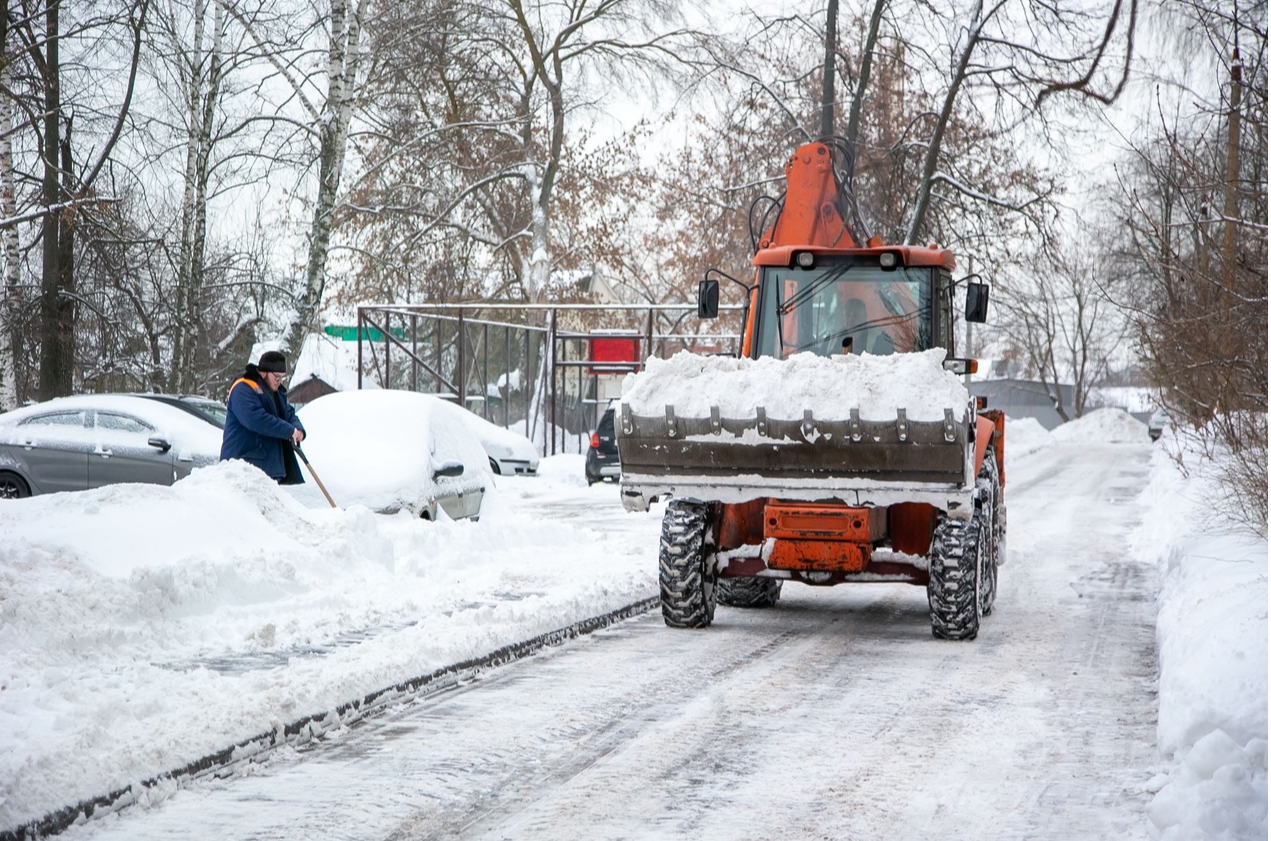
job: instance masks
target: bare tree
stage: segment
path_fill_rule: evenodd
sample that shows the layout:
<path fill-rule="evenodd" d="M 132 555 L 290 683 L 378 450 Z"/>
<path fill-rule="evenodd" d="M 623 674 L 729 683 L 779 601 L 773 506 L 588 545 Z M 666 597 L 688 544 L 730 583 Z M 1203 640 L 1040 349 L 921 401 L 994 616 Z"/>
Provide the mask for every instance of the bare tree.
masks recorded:
<path fill-rule="evenodd" d="M 1039 378 L 1063 422 L 1084 415 L 1092 392 L 1110 372 L 1112 360 L 1126 335 L 1125 322 L 1109 300 L 1105 268 L 1092 254 L 1070 252 L 1048 267 L 1045 259 L 1030 261 L 1026 278 L 1006 285 L 996 305 L 1007 314 L 1003 321 L 1011 326 L 1003 340 L 1025 364 L 1026 373 Z M 1062 386 L 1070 383 L 1074 392 L 1071 406 L 1065 405 Z"/>
<path fill-rule="evenodd" d="M 559 293 L 552 286 L 560 271 L 578 267 L 581 243 L 562 243 L 555 230 L 562 203 L 569 204 L 568 190 L 588 182 L 601 162 L 581 147 L 588 142 L 585 117 L 603 95 L 603 85 L 623 73 L 656 72 L 672 34 L 649 29 L 669 13 L 668 5 L 647 0 L 606 0 L 602 2 L 531 3 L 521 0 L 494 0 L 417 8 L 413 17 L 398 9 L 392 30 L 375 29 L 376 54 L 389 60 L 369 118 L 378 133 L 364 145 L 364 172 L 352 191 L 362 271 L 369 278 L 397 275 L 400 288 L 412 283 L 410 275 L 453 276 L 453 259 L 462 254 L 469 281 L 450 284 L 445 294 L 502 295 L 537 300 Z M 392 237 L 399 247 L 384 249 L 385 237 Z M 422 272 L 413 266 L 422 259 L 430 267 Z"/>
<path fill-rule="evenodd" d="M 185 152 L 174 308 L 176 318 L 170 371 L 167 380 L 168 390 L 183 394 L 194 390 L 197 377 L 198 343 L 203 331 L 201 308 L 205 263 L 208 193 L 213 163 L 212 157 L 226 65 L 224 45 L 228 17 L 221 5 L 201 0 L 194 0 L 191 16 L 193 27 L 188 42 L 183 38 L 174 16 L 167 17 L 165 29 L 184 97 Z"/>
<path fill-rule="evenodd" d="M 1008 0 L 974 0 L 969 10 L 961 10 L 951 19 L 924 2 L 919 8 L 945 21 L 950 51 L 949 61 L 940 65 L 948 80 L 940 110 L 931 118 L 918 187 L 918 197 L 908 224 L 904 242 L 913 243 L 921 240 L 933 191 L 938 187 L 972 197 L 982 192 L 941 170 L 940 163 L 944 140 L 956 103 L 963 99 L 986 99 L 997 103 L 996 109 L 1014 121 L 1027 119 L 1027 113 L 1012 115 L 1003 106 L 1012 103 L 1037 110 L 1051 96 L 1061 93 L 1078 94 L 1108 104 L 1123 90 L 1132 53 L 1138 0 L 1112 0 L 1107 11 L 1099 15 L 1048 4 L 1018 4 Z M 1100 89 L 1101 73 L 1107 65 L 1110 50 L 1119 36 L 1123 61 L 1106 92 Z M 1076 68 L 1081 75 L 1070 79 L 1070 68 Z"/>
<path fill-rule="evenodd" d="M 16 224 L 0 229 L 0 243 L 3 253 L 4 294 L 0 307 L 1 320 L 0 331 L 0 412 L 15 408 L 19 405 L 23 392 L 18 363 L 23 353 L 23 331 L 20 325 L 22 304 L 19 233 Z M 11 219 L 16 216 L 16 180 L 14 171 L 13 142 L 16 106 L 12 96 L 0 95 L 0 217 Z M 7 6 L 0 20 L 0 63 L 0 91 L 14 91 L 13 59 L 10 48 L 10 12 Z"/>
<path fill-rule="evenodd" d="M 350 128 L 357 108 L 363 77 L 360 72 L 367 55 L 362 42 L 370 7 L 369 0 L 332 0 L 328 10 L 317 18 L 297 18 L 294 10 L 272 0 L 252 4 L 249 0 L 217 0 L 252 38 L 261 57 L 274 68 L 268 84 L 279 87 L 278 112 L 297 129 L 308 153 L 307 170 L 316 172 L 307 237 L 307 255 L 302 286 L 296 295 L 294 315 L 288 320 L 283 345 L 298 350 L 305 334 L 315 326 L 323 304 L 333 223 L 341 187 Z M 300 112 L 298 116 L 286 116 L 284 103 L 297 105 Z"/>
<path fill-rule="evenodd" d="M 102 18 L 78 20 L 68 34 L 61 29 L 61 0 L 51 0 L 43 7 L 43 30 L 36 29 L 33 16 L 25 17 L 15 29 L 23 43 L 26 58 L 36 67 L 42 87 L 40 152 L 43 172 L 41 193 L 43 254 L 40 302 L 40 360 L 39 393 L 42 399 L 71 393 L 74 383 L 77 296 L 74 263 L 76 221 L 81 209 L 97 202 L 94 192 L 97 179 L 109 161 L 123 129 L 130 108 L 149 0 L 137 0 L 117 10 L 107 10 Z M 80 167 L 75 160 L 76 141 L 72 134 L 73 123 L 65 109 L 62 45 L 67 40 L 86 52 L 99 48 L 101 38 L 118 39 L 122 30 L 128 56 L 114 109 L 95 114 L 103 124 L 101 135 L 91 134 L 84 147 L 95 149 L 93 156 Z M 89 112 L 97 110 L 90 103 L 84 102 Z"/>
<path fill-rule="evenodd" d="M 1167 83 L 1158 86 L 1156 122 L 1133 145 L 1131 160 L 1119 167 L 1119 214 L 1125 237 L 1117 265 L 1127 282 L 1118 289 L 1118 299 L 1129 313 L 1145 362 L 1171 415 L 1215 455 L 1224 454 L 1223 483 L 1229 494 L 1222 509 L 1265 534 L 1267 497 L 1267 323 L 1268 301 L 1267 184 L 1267 47 L 1265 3 L 1256 0 L 1228 6 L 1198 2 L 1174 2 L 1164 9 L 1183 23 L 1182 31 L 1200 33 L 1202 42 L 1190 52 L 1214 71 L 1208 92 L 1196 84 L 1180 90 Z"/>

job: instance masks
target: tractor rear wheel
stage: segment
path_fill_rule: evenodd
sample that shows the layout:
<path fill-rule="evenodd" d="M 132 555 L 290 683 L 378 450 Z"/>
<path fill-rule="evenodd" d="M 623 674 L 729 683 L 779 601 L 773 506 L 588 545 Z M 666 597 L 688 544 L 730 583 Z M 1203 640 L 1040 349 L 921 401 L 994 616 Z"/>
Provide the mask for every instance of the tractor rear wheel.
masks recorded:
<path fill-rule="evenodd" d="M 728 606 L 746 608 L 767 608 L 775 606 L 779 599 L 782 586 L 782 579 L 738 577 L 740 578 L 722 578 L 717 583 L 716 596 L 718 603 Z"/>
<path fill-rule="evenodd" d="M 659 579 L 663 617 L 667 626 L 681 628 L 707 628 L 713 620 L 716 601 L 714 571 L 707 568 L 707 538 L 710 522 L 708 505 L 684 500 L 673 500 L 668 504 L 663 521 L 659 555 Z"/>
<path fill-rule="evenodd" d="M 979 592 L 982 561 L 982 544 L 979 519 L 963 520 L 944 518 L 938 523 L 933 536 L 929 559 L 928 596 L 933 636 L 940 639 L 969 640 L 977 636 L 981 617 Z"/>

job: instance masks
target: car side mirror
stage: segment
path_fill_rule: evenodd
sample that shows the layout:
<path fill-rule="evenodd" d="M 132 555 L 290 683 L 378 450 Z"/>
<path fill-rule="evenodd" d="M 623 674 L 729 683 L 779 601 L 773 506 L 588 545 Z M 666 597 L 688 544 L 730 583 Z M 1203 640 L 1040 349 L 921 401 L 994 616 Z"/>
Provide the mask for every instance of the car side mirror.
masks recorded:
<path fill-rule="evenodd" d="M 434 479 L 441 477 L 456 477 L 464 474 L 464 466 L 461 462 L 455 461 L 446 461 L 437 467 L 433 475 Z"/>
<path fill-rule="evenodd" d="M 987 284 L 981 283 L 968 283 L 966 290 L 965 320 L 972 323 L 984 323 L 987 319 L 989 288 Z"/>
<path fill-rule="evenodd" d="M 719 309 L 719 281 L 708 279 L 699 282 L 698 305 L 697 314 L 699 318 L 717 318 Z"/>
<path fill-rule="evenodd" d="M 154 447 L 162 453 L 168 452 L 171 448 L 171 444 L 167 440 L 160 436 L 153 436 L 148 439 L 148 445 Z"/>

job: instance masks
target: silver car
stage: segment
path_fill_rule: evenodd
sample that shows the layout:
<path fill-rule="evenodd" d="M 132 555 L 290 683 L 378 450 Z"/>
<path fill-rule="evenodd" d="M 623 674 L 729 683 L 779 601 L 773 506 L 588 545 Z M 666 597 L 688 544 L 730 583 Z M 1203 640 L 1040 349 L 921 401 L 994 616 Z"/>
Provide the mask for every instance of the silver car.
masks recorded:
<path fill-rule="evenodd" d="M 131 482 L 170 485 L 196 468 L 218 461 L 222 431 L 212 423 L 191 412 L 154 400 L 122 395 L 83 395 L 55 399 L 0 414 L 0 498 L 19 498 L 37 494 L 82 490 L 118 483 Z"/>

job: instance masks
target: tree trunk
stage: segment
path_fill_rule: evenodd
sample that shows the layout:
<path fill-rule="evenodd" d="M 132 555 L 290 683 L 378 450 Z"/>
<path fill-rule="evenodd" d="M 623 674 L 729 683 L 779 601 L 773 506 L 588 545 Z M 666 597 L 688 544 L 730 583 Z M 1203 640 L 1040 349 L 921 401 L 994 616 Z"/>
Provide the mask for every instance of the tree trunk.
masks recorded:
<path fill-rule="evenodd" d="M 219 109 L 223 71 L 222 42 L 224 27 L 224 9 L 218 4 L 214 6 L 210 47 L 204 52 L 204 21 L 208 11 L 207 5 L 201 0 L 194 7 L 194 29 L 191 52 L 193 59 L 190 63 L 186 83 L 187 150 L 183 194 L 181 244 L 179 259 L 176 307 L 177 329 L 174 339 L 172 371 L 169 380 L 169 389 L 178 393 L 195 392 L 199 386 L 197 371 L 205 344 L 202 304 L 206 245 L 207 194 L 216 115 Z"/>
<path fill-rule="evenodd" d="M 876 46 L 882 15 L 888 0 L 877 0 L 870 21 L 869 29 L 864 48 L 855 93 L 850 110 L 845 137 L 854 155 L 857 155 L 857 140 L 859 135 L 860 117 L 864 98 L 867 91 L 872 71 L 873 56 Z"/>
<path fill-rule="evenodd" d="M 326 280 L 326 268 L 334 213 L 336 208 L 354 100 L 356 94 L 361 34 L 369 0 L 358 0 L 355 10 L 350 10 L 347 0 L 333 0 L 331 7 L 331 33 L 328 56 L 328 93 L 319 128 L 319 178 L 318 193 L 311 224 L 305 286 L 298 299 L 296 315 L 284 338 L 283 346 L 296 355 L 302 348 L 304 337 L 318 326 Z"/>
<path fill-rule="evenodd" d="M 43 400 L 70 394 L 72 384 L 73 330 L 68 334 L 63 328 L 62 287 L 64 276 L 61 264 L 60 212 L 57 207 L 61 194 L 58 164 L 60 145 L 59 12 L 60 0 L 49 0 L 45 15 L 46 25 L 45 111 L 44 120 L 42 201 L 47 209 L 43 222 L 43 244 L 40 319 L 41 348 L 39 398 Z"/>
<path fill-rule="evenodd" d="M 823 74 L 820 134 L 821 138 L 828 138 L 834 135 L 834 98 L 835 64 L 837 37 L 837 24 L 838 0 L 828 0 L 825 40 L 825 52 Z"/>
<path fill-rule="evenodd" d="M 19 373 L 19 361 L 22 357 L 23 335 L 19 322 L 21 304 L 18 226 L 10 225 L 0 233 L 4 264 L 3 326 L 0 330 L 0 411 L 8 411 L 20 405 L 24 395 Z M 16 215 L 15 189 L 11 138 L 14 128 L 12 99 L 0 96 L 0 216 L 9 220 Z M 0 88 L 7 90 L 12 89 L 11 64 L 6 60 L 0 68 Z M 0 44 L 4 44 L 4 55 L 8 54 L 7 25 L 5 36 L 0 37 Z"/>
<path fill-rule="evenodd" d="M 922 231 L 930 199 L 932 181 L 938 165 L 943 137 L 953 110 L 961 85 L 966 77 L 966 71 L 971 57 L 979 41 L 982 25 L 983 2 L 979 0 L 975 5 L 968 27 L 966 42 L 958 60 L 958 65 L 950 80 L 949 88 L 926 150 L 921 178 L 919 183 L 917 200 L 905 238 L 905 244 L 910 245 L 916 244 L 917 238 Z"/>

